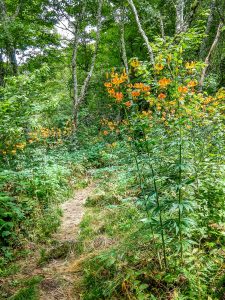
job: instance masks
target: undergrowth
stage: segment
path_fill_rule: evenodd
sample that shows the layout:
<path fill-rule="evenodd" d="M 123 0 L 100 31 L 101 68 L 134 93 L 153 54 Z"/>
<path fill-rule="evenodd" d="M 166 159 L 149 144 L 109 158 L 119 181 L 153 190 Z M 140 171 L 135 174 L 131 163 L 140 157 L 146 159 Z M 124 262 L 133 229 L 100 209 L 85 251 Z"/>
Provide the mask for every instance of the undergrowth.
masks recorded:
<path fill-rule="evenodd" d="M 88 184 L 85 168 L 82 164 L 83 157 L 78 155 L 75 160 L 68 152 L 67 156 L 63 148 L 62 151 L 46 153 L 40 156 L 37 150 L 32 155 L 27 162 L 25 155 L 23 160 L 19 157 L 0 170 L 0 184 L 1 188 L 0 199 L 0 251 L 1 255 L 0 260 L 0 275 L 4 276 L 6 272 L 5 267 L 10 262 L 28 253 L 22 249 L 29 249 L 29 243 L 42 243 L 47 241 L 60 225 L 61 210 L 57 207 L 63 201 L 71 196 L 74 190 Z M 61 153 L 65 153 L 62 159 Z"/>
<path fill-rule="evenodd" d="M 119 159 L 121 150 L 118 150 L 117 165 L 96 170 L 93 176 L 98 183 L 94 194 L 89 197 L 86 204 L 86 214 L 80 226 L 79 252 L 83 257 L 80 267 L 83 271 L 82 292 L 82 299 L 88 300 L 95 299 L 177 299 L 210 299 L 221 300 L 224 296 L 224 273 L 223 269 L 224 251 L 222 244 L 223 236 L 219 230 L 211 230 L 208 240 L 203 238 L 198 245 L 199 231 L 195 236 L 196 241 L 193 245 L 191 253 L 186 253 L 186 265 L 179 265 L 174 261 L 172 256 L 167 256 L 170 268 L 165 271 L 157 242 L 159 236 L 151 232 L 151 224 L 145 222 L 146 213 L 140 200 L 140 192 L 137 182 L 135 166 L 128 161 L 126 165 L 121 166 Z"/>
<path fill-rule="evenodd" d="M 114 163 L 113 158 L 108 152 L 103 151 L 103 145 L 98 143 L 92 148 L 88 147 L 80 149 L 76 148 L 75 152 L 69 150 L 65 147 L 61 149 L 46 151 L 44 148 L 41 156 L 41 149 L 36 149 L 27 153 L 25 152 L 4 165 L 4 169 L 0 169 L 0 182 L 2 190 L 0 197 L 1 206 L 0 209 L 0 251 L 1 255 L 0 260 L 0 277 L 3 284 L 0 288 L 0 299 L 33 299 L 38 299 L 38 287 L 39 283 L 31 284 L 20 282 L 16 283 L 14 279 L 20 276 L 24 267 L 23 262 L 33 255 L 33 251 L 40 252 L 40 260 L 37 262 L 38 266 L 43 266 L 52 259 L 65 258 L 67 254 L 78 246 L 68 243 L 57 245 L 51 235 L 59 228 L 62 211 L 58 208 L 60 203 L 72 196 L 75 190 L 86 187 L 89 183 L 89 179 L 96 171 L 96 167 L 106 167 Z"/>

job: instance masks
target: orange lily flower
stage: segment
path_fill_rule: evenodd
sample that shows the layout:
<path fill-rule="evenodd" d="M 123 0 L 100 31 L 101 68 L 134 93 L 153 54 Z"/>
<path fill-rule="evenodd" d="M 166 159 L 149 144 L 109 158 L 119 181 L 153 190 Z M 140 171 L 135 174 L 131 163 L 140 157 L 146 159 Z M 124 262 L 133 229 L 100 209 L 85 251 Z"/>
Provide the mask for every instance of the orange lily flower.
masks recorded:
<path fill-rule="evenodd" d="M 112 87 L 112 83 L 108 82 L 107 82 L 103 84 L 105 85 L 104 86 L 108 88 Z"/>
<path fill-rule="evenodd" d="M 160 79 L 158 82 L 158 84 L 159 84 L 161 88 L 166 88 L 168 84 L 169 85 L 171 82 L 171 80 L 166 78 L 162 78 L 164 79 Z"/>
<path fill-rule="evenodd" d="M 178 88 L 178 92 L 183 93 L 187 93 L 188 92 L 188 88 L 184 86 L 179 86 Z"/>
<path fill-rule="evenodd" d="M 132 91 L 132 93 L 131 93 L 134 98 L 140 96 L 140 91 Z"/>
<path fill-rule="evenodd" d="M 124 103 L 126 107 L 129 107 L 127 108 L 131 107 L 132 104 L 131 101 L 128 101 Z"/>
<path fill-rule="evenodd" d="M 159 99 L 165 99 L 166 97 L 167 96 L 163 93 L 160 93 L 158 96 Z"/>
<path fill-rule="evenodd" d="M 117 102 L 121 102 L 124 96 L 123 93 L 119 92 L 118 91 L 115 95 L 115 97 L 117 101 Z"/>
<path fill-rule="evenodd" d="M 198 82 L 197 84 L 197 81 L 193 80 L 188 83 L 188 87 L 193 87 L 197 86 Z"/>

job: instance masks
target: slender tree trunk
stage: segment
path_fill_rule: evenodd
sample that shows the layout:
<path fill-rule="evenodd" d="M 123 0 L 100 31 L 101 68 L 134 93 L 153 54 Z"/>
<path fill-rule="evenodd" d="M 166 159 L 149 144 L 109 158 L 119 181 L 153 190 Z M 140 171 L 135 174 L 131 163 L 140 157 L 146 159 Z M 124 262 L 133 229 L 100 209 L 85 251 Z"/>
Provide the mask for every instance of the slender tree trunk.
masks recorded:
<path fill-rule="evenodd" d="M 74 132 L 77 128 L 78 124 L 78 116 L 79 108 L 84 99 L 86 95 L 87 91 L 94 69 L 97 56 L 98 48 L 100 39 L 100 35 L 102 22 L 102 12 L 103 0 L 99 0 L 99 3 L 97 15 L 97 20 L 98 20 L 96 32 L 96 38 L 93 56 L 92 57 L 90 68 L 85 79 L 81 88 L 80 92 L 80 94 L 78 90 L 77 73 L 77 53 L 79 40 L 79 36 L 78 29 L 76 29 L 77 34 L 75 39 L 74 41 L 74 45 L 72 62 L 73 82 L 73 89 L 74 93 L 73 98 L 73 112 L 74 128 Z"/>
<path fill-rule="evenodd" d="M 78 124 L 77 123 L 78 111 L 77 104 L 79 100 L 79 91 L 78 87 L 77 70 L 77 58 L 79 42 L 80 34 L 80 24 L 82 21 L 85 14 L 86 6 L 88 1 L 84 1 L 83 7 L 81 12 L 77 17 L 74 23 L 72 23 L 74 28 L 73 32 L 74 36 L 73 46 L 72 65 L 72 74 L 73 94 L 73 116 L 74 132 Z"/>
<path fill-rule="evenodd" d="M 200 48 L 199 55 L 200 59 L 203 59 L 204 56 L 207 48 L 207 44 L 209 40 L 208 34 L 209 36 L 212 25 L 214 17 L 215 5 L 215 0 L 212 0 L 211 2 L 210 9 L 210 13 L 208 17 L 205 33 L 206 36 L 203 41 Z"/>
<path fill-rule="evenodd" d="M 189 13 L 185 15 L 184 13 L 185 9 L 185 0 L 177 0 L 175 5 L 176 11 L 176 33 L 178 34 L 187 31 L 191 25 L 195 17 L 196 12 L 201 2 L 201 0 L 195 0 L 191 6 L 190 12 Z"/>
<path fill-rule="evenodd" d="M 176 32 L 177 34 L 183 32 L 184 30 L 184 9 L 185 7 L 184 0 L 177 0 L 177 2 L 175 6 L 176 8 Z"/>
<path fill-rule="evenodd" d="M 214 40 L 211 46 L 207 56 L 204 62 L 205 63 L 205 67 L 203 68 L 199 84 L 200 90 L 202 90 L 202 89 L 206 75 L 207 70 L 209 66 L 211 55 L 214 50 L 215 49 L 217 45 L 221 34 L 221 30 L 223 26 L 223 24 L 221 21 L 218 26 L 216 35 Z"/>
<path fill-rule="evenodd" d="M 128 77 L 127 81 L 130 83 L 129 70 L 127 54 L 126 50 L 125 33 L 124 22 L 125 24 L 125 10 L 123 6 L 121 10 L 120 8 L 119 21 L 120 38 L 121 50 L 122 54 L 122 58 L 126 73 Z M 124 112 L 124 110 L 123 109 L 119 109 L 118 112 L 116 119 L 119 123 L 120 123 L 123 118 Z"/>
<path fill-rule="evenodd" d="M 121 12 L 120 21 L 120 39 L 122 51 L 122 57 L 124 65 L 126 72 L 127 75 L 129 75 L 129 71 L 127 55 L 126 48 L 125 38 L 124 21 L 124 7 Z M 129 78 L 128 76 L 128 80 L 129 82 Z"/>
<path fill-rule="evenodd" d="M 164 27 L 163 18 L 160 12 L 159 15 L 160 27 L 162 39 L 165 41 L 165 32 Z"/>
<path fill-rule="evenodd" d="M 79 38 L 78 35 L 78 31 L 76 28 L 76 31 L 74 39 L 73 47 L 72 64 L 72 75 L 73 93 L 73 115 L 74 127 L 76 127 L 77 123 L 77 114 L 76 107 L 78 100 L 78 88 L 77 71 L 77 60 L 78 42 Z"/>
<path fill-rule="evenodd" d="M 149 40 L 145 32 L 142 27 L 138 14 L 137 10 L 134 4 L 133 0 L 128 0 L 129 5 L 130 5 L 135 17 L 135 18 L 139 31 L 143 38 L 145 42 L 145 44 L 147 48 L 151 64 L 154 66 L 155 62 L 154 60 L 154 56 L 152 48 L 150 45 Z"/>
<path fill-rule="evenodd" d="M 8 55 L 11 67 L 12 73 L 15 77 L 18 73 L 18 67 L 16 55 L 16 51 L 14 47 L 11 45 L 8 50 L 7 53 L 8 51 Z"/>
<path fill-rule="evenodd" d="M 17 6 L 15 13 L 13 16 L 14 17 L 9 17 L 7 14 L 6 6 L 4 0 L 0 0 L 0 18 L 3 24 L 3 29 L 7 38 L 6 49 L 6 53 L 8 57 L 10 63 L 11 69 L 11 71 L 13 75 L 17 75 L 18 73 L 18 67 L 16 55 L 16 50 L 14 44 L 13 38 L 9 29 L 10 24 L 14 21 L 18 14 L 19 13 L 20 5 Z"/>

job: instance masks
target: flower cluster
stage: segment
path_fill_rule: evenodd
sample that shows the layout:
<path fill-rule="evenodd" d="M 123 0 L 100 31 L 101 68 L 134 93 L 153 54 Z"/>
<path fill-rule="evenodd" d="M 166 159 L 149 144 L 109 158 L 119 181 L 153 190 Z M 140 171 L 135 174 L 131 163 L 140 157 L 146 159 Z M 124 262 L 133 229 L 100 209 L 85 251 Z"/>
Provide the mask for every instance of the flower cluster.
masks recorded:
<path fill-rule="evenodd" d="M 8 140 L 4 144 L 4 148 L 0 149 L 0 153 L 5 156 L 6 155 L 16 155 L 19 151 L 23 151 L 30 144 L 37 143 L 41 143 L 48 144 L 49 147 L 52 148 L 55 146 L 63 144 L 63 139 L 71 135 L 72 131 L 72 122 L 68 121 L 62 129 L 58 128 L 52 128 L 40 127 L 40 128 L 36 130 L 23 135 L 22 137 L 18 137 L 18 140 L 20 140 L 20 142 L 16 141 L 17 142 Z"/>
<path fill-rule="evenodd" d="M 133 101 L 137 100 L 141 95 L 142 98 L 150 95 L 150 93 L 151 87 L 148 85 L 141 82 L 132 83 L 128 83 L 128 76 L 125 72 L 125 69 L 121 74 L 115 73 L 114 69 L 110 75 L 110 81 L 105 82 L 104 85 L 106 87 L 108 95 L 112 98 L 115 99 L 116 104 L 122 104 L 126 107 L 128 108 L 132 106 L 133 102 Z M 107 72 L 107 79 L 109 79 L 109 75 Z M 141 65 L 136 63 L 135 65 Z"/>
<path fill-rule="evenodd" d="M 63 137 L 65 137 L 64 138 L 71 135 L 72 131 L 72 126 L 71 122 L 68 121 L 65 126 L 64 128 L 53 128 L 41 127 L 35 131 L 29 133 L 29 143 L 37 142 L 43 140 L 50 139 L 48 138 L 59 139 Z"/>
<path fill-rule="evenodd" d="M 225 91 L 221 90 L 214 96 L 209 96 L 205 93 L 198 92 L 197 70 L 199 67 L 198 63 L 191 61 L 184 62 L 180 60 L 176 60 L 171 53 L 165 57 L 161 56 L 156 58 L 156 63 L 154 69 L 156 74 L 148 83 L 145 77 L 145 82 L 136 82 L 135 72 L 140 79 L 139 70 L 143 70 L 143 65 L 136 58 L 130 61 L 131 67 L 136 69 L 134 73 L 131 68 L 133 82 L 128 82 L 128 74 L 124 70 L 121 74 L 117 73 L 113 70 L 111 74 L 107 76 L 108 81 L 104 84 L 107 89 L 108 94 L 111 98 L 115 99 L 114 103 L 122 105 L 122 107 L 129 109 L 134 106 L 136 110 L 136 116 L 147 116 L 150 120 L 154 114 L 160 122 L 163 121 L 166 126 L 170 122 L 182 116 L 189 120 L 196 118 L 203 120 L 214 114 L 218 111 L 219 106 L 221 110 L 222 105 L 219 105 L 225 97 Z M 108 135 L 108 129 L 103 134 Z"/>
<path fill-rule="evenodd" d="M 165 78 L 165 77 L 161 79 L 158 81 L 159 86 L 161 87 L 159 88 L 167 88 L 167 86 L 171 83 L 171 79 Z"/>
<path fill-rule="evenodd" d="M 116 132 L 118 135 L 119 131 L 118 126 L 118 122 L 109 120 L 107 119 L 102 119 L 101 121 L 101 125 L 103 129 L 102 132 L 103 135 L 106 136 L 110 134 L 112 132 Z"/>

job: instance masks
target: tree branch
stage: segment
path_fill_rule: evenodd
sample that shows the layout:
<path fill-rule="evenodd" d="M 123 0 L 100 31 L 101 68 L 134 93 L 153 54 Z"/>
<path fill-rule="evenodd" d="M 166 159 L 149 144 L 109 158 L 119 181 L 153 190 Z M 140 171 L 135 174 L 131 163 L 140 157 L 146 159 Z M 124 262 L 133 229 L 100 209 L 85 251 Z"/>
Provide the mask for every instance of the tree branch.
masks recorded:
<path fill-rule="evenodd" d="M 100 39 L 100 35 L 102 23 L 102 10 L 103 0 L 99 0 L 99 4 L 97 16 L 98 21 L 96 33 L 96 38 L 95 47 L 93 55 L 91 64 L 90 69 L 87 75 L 83 85 L 81 89 L 81 92 L 78 101 L 78 106 L 82 102 L 86 94 L 89 83 L 92 76 L 95 65 L 99 43 Z"/>
<path fill-rule="evenodd" d="M 138 14 L 138 13 L 134 4 L 133 0 L 128 0 L 128 4 L 129 3 L 134 14 L 139 31 L 143 38 L 145 42 L 145 44 L 147 48 L 151 64 L 154 66 L 154 64 L 155 64 L 153 51 L 151 47 L 147 36 L 145 32 L 142 27 Z"/>
<path fill-rule="evenodd" d="M 184 31 L 184 9 L 185 5 L 184 0 L 177 0 L 175 7 L 176 7 L 176 33 L 178 34 Z"/>
<path fill-rule="evenodd" d="M 214 16 L 215 4 L 215 0 L 212 0 L 210 6 L 210 12 L 208 18 L 206 27 L 205 32 L 206 37 L 203 40 L 200 48 L 199 55 L 200 59 L 203 59 L 204 55 L 206 51 L 206 45 L 208 41 L 209 37 L 207 36 L 211 33 L 210 32 L 212 25 Z"/>
<path fill-rule="evenodd" d="M 216 36 L 211 46 L 207 56 L 204 62 L 205 63 L 205 67 L 203 68 L 199 84 L 200 88 L 201 91 L 202 89 L 206 75 L 207 70 L 208 68 L 211 55 L 217 45 L 221 34 L 221 30 L 223 26 L 223 24 L 221 21 L 218 26 Z"/>
<path fill-rule="evenodd" d="M 126 49 L 125 36 L 124 22 L 125 16 L 125 12 L 124 5 L 120 11 L 119 19 L 120 39 L 122 51 L 122 58 L 126 72 L 126 73 L 129 77 L 129 71 L 127 55 Z M 129 82 L 129 78 L 128 76 L 128 80 Z"/>
<path fill-rule="evenodd" d="M 159 11 L 159 15 L 160 27 L 162 39 L 165 41 L 165 32 L 164 27 L 163 18 L 160 12 Z"/>

